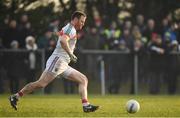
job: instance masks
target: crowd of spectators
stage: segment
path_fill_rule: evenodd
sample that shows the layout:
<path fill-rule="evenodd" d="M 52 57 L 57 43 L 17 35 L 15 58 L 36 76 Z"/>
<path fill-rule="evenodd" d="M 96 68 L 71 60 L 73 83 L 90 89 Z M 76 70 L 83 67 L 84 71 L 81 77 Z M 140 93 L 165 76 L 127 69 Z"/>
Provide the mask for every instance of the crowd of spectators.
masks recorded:
<path fill-rule="evenodd" d="M 36 36 L 39 34 L 36 34 L 32 25 L 31 21 L 29 21 L 28 15 L 24 14 L 19 18 L 21 19 L 11 19 L 10 16 L 7 15 L 7 16 L 4 20 L 3 24 L 0 30 L 0 48 L 3 49 L 10 49 L 11 47 L 11 43 L 15 41 L 18 43 L 18 48 L 22 49 L 26 49 L 29 41 L 26 41 L 30 39 L 30 40 L 33 39 L 33 43 L 37 45 L 36 49 L 49 49 L 54 48 L 56 44 L 55 40 L 52 40 L 52 32 L 56 31 L 59 24 L 58 25 L 59 21 L 57 20 L 55 20 L 48 25 L 50 26 L 46 29 L 42 31 L 44 31 L 42 36 Z M 31 38 L 28 39 L 29 35 Z"/>
<path fill-rule="evenodd" d="M 97 49 L 110 50 L 114 50 L 127 51 L 132 52 L 141 50 L 146 51 L 152 50 L 158 53 L 162 53 L 170 51 L 175 46 L 179 47 L 180 39 L 180 33 L 179 35 L 180 27 L 180 23 L 174 23 L 170 17 L 170 16 L 163 18 L 161 24 L 156 24 L 155 20 L 151 18 L 145 20 L 144 16 L 140 14 L 136 16 L 135 20 L 126 19 L 119 21 L 113 20 L 115 21 L 109 21 L 109 25 L 104 25 L 100 18 L 97 21 L 95 18 L 95 25 L 86 29 L 86 31 L 79 35 L 82 37 L 79 39 L 83 39 L 82 44 L 83 42 L 82 48 L 87 49 Z M 157 44 L 158 42 L 160 43 L 156 46 L 151 46 Z"/>
<path fill-rule="evenodd" d="M 180 35 L 179 31 L 180 27 L 180 23 L 174 23 L 170 15 L 162 19 L 161 24 L 157 24 L 155 20 L 151 18 L 145 20 L 144 15 L 138 14 L 135 19 L 126 18 L 128 19 L 112 20 L 105 24 L 103 23 L 105 22 L 100 16 L 95 14 L 93 19 L 95 24 L 90 26 L 89 25 L 85 26 L 84 30 L 79 32 L 78 35 L 79 40 L 79 44 L 83 44 L 76 47 L 79 49 L 95 49 L 110 50 L 114 50 L 127 51 L 132 52 L 140 50 L 146 51 L 150 50 L 154 51 L 158 53 L 164 53 L 169 51 L 175 46 L 179 47 L 180 39 Z M 56 46 L 56 41 L 54 36 L 52 32 L 57 32 L 61 28 L 58 26 L 63 26 L 65 23 L 60 23 L 60 19 L 55 19 L 49 23 L 47 27 L 44 31 L 42 35 L 36 34 L 31 22 L 26 14 L 24 14 L 18 19 L 11 19 L 8 15 L 4 20 L 2 27 L 0 29 L 0 48 L 10 49 L 12 42 L 17 41 L 19 48 L 26 49 L 27 41 L 26 37 L 30 36 L 34 38 L 34 41 L 37 45 L 37 49 L 52 49 Z M 43 29 L 38 29 L 41 30 Z"/>
<path fill-rule="evenodd" d="M 179 52 L 180 46 L 179 47 L 180 41 L 180 23 L 174 23 L 171 15 L 166 15 L 168 16 L 162 19 L 159 19 L 158 23 L 152 18 L 147 19 L 141 14 L 139 14 L 134 18 L 117 19 L 111 20 L 105 23 L 103 19 L 96 13 L 93 18 L 94 21 L 94 25 L 86 25 L 83 31 L 78 32 L 78 39 L 77 49 L 80 50 L 85 49 L 116 50 L 131 53 L 151 53 L 157 55 L 161 55 L 175 52 Z M 39 36 L 35 31 L 30 20 L 29 19 L 27 14 L 23 14 L 19 19 L 11 19 L 9 15 L 4 19 L 2 27 L 0 29 L 0 49 L 10 49 L 14 50 L 21 49 L 26 49 L 32 52 L 28 55 L 29 73 L 29 77 L 28 81 L 33 81 L 32 78 L 34 78 L 36 57 L 34 52 L 38 49 L 43 49 L 52 51 L 56 45 L 57 37 L 53 35 L 53 32 L 56 32 L 60 30 L 59 26 L 63 26 L 59 19 L 55 19 L 50 22 L 44 32 Z M 152 70 L 153 74 L 160 76 L 159 71 L 155 69 L 157 67 L 157 63 L 151 65 Z M 19 78 L 15 74 L 20 72 L 14 72 L 14 76 L 12 72 L 9 78 Z M 156 62 L 160 58 L 155 56 L 156 57 L 151 59 L 152 63 Z M 149 92 L 155 93 L 159 90 L 154 90 L 154 87 Z M 177 76 L 177 73 L 172 73 L 168 76 Z M 20 62 L 15 62 L 11 61 L 12 64 L 16 65 Z M 157 83 L 157 79 L 153 80 L 153 84 Z M 15 86 L 19 86 L 12 81 L 11 85 L 15 84 Z M 171 89 L 175 85 L 170 85 L 170 89 Z M 11 90 L 12 93 L 18 90 Z M 175 91 L 173 90 L 168 90 L 173 93 Z M 172 58 L 168 59 L 172 62 Z M 159 60 L 158 63 L 161 62 L 161 60 Z M 21 70 L 15 69 L 17 71 Z M 154 58 L 156 61 L 153 60 Z"/>

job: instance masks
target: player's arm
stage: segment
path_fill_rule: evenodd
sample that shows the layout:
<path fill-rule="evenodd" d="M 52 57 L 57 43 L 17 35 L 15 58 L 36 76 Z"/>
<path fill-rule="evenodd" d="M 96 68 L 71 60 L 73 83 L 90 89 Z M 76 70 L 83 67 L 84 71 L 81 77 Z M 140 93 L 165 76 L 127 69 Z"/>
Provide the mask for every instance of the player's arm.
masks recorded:
<path fill-rule="evenodd" d="M 72 53 L 69 47 L 68 41 L 70 40 L 70 37 L 66 35 L 62 35 L 61 38 L 60 42 L 62 47 L 67 53 L 70 57 L 71 61 L 76 62 L 77 61 L 77 57 Z"/>
<path fill-rule="evenodd" d="M 62 35 L 61 38 L 60 42 L 62 47 L 68 54 L 69 56 L 71 53 L 68 42 L 70 38 L 68 38 L 70 37 L 66 35 Z"/>

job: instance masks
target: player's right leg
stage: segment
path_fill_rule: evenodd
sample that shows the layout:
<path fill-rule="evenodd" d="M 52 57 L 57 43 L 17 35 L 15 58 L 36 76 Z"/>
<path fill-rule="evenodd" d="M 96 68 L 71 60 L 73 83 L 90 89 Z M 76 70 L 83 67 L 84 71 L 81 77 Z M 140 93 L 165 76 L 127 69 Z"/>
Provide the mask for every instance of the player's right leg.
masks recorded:
<path fill-rule="evenodd" d="M 99 106 L 97 106 L 93 105 L 88 102 L 88 97 L 87 93 L 88 94 L 87 92 L 88 80 L 86 76 L 80 72 L 76 70 L 71 67 L 69 67 L 63 74 L 63 76 L 67 79 L 77 82 L 79 85 L 79 93 L 81 96 L 83 108 L 84 113 L 85 112 L 93 112 L 97 110 L 98 108 L 99 110 Z"/>
<path fill-rule="evenodd" d="M 30 93 L 35 90 L 41 88 L 43 88 L 48 84 L 54 79 L 55 79 L 55 76 L 51 73 L 52 72 L 44 71 L 41 76 L 40 79 L 34 82 L 32 82 L 24 86 L 24 88 L 22 88 L 19 92 L 15 94 L 10 96 L 9 99 L 11 105 L 16 111 L 17 109 L 17 102 L 19 98 L 20 97 L 21 97 L 26 94 Z"/>

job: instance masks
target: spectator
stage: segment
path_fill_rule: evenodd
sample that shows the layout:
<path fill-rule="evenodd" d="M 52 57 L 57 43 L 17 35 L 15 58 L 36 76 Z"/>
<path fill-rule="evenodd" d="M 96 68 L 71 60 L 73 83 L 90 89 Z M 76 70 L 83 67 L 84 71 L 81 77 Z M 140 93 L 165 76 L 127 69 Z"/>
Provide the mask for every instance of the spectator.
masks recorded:
<path fill-rule="evenodd" d="M 175 40 L 173 41 L 168 45 L 170 50 L 169 51 L 168 55 L 166 55 L 165 60 L 166 60 L 165 77 L 168 87 L 168 94 L 175 94 L 176 90 L 177 90 L 178 76 L 178 71 L 179 73 L 178 68 L 179 68 L 178 61 L 179 61 L 178 57 L 179 56 L 175 53 L 179 51 L 178 46 L 178 42 Z M 173 53 L 173 55 L 171 54 L 169 53 Z"/>
<path fill-rule="evenodd" d="M 94 27 L 91 28 L 90 27 L 86 33 L 87 34 L 83 36 L 85 37 L 81 40 L 84 40 L 84 46 L 83 44 L 85 50 L 86 49 L 99 49 L 99 41 L 100 35 L 98 33 L 96 28 Z"/>
<path fill-rule="evenodd" d="M 1 64 L 0 69 L 0 94 L 4 93 L 4 80 L 5 76 L 4 61 L 4 53 L 0 52 L 0 66 Z M 2 27 L 0 27 L 0 49 L 4 49 L 5 48 L 3 44 L 3 38 L 4 34 L 8 27 L 9 21 L 9 16 L 8 14 L 4 20 L 3 25 L 2 23 Z"/>
<path fill-rule="evenodd" d="M 11 47 L 10 44 L 13 40 L 18 40 L 19 36 L 17 27 L 17 23 L 16 20 L 11 20 L 9 24 L 9 27 L 6 29 L 2 38 L 3 40 L 3 44 L 5 47 L 6 48 L 10 48 Z"/>
<path fill-rule="evenodd" d="M 52 38 L 53 35 L 52 34 L 53 31 L 52 28 L 48 28 L 45 32 L 43 36 L 40 37 L 37 41 L 38 47 L 41 49 L 48 49 L 49 47 L 49 43 Z"/>
<path fill-rule="evenodd" d="M 27 83 L 34 81 L 36 76 L 35 77 L 36 71 L 36 62 L 37 64 L 36 59 L 36 51 L 38 48 L 36 43 L 35 42 L 35 38 L 33 36 L 30 36 L 26 37 L 26 48 L 29 52 L 28 58 L 27 63 L 28 61 L 28 67 L 27 65 L 28 69 L 28 73 L 29 71 Z"/>
<path fill-rule="evenodd" d="M 92 14 L 93 12 L 93 18 L 95 25 L 98 29 L 101 27 L 102 23 L 102 19 L 96 7 L 92 7 L 93 11 Z"/>
<path fill-rule="evenodd" d="M 128 62 L 129 60 L 127 55 L 126 54 L 123 54 L 119 55 L 110 55 L 112 56 L 108 59 L 109 63 L 108 61 L 109 68 L 110 74 L 109 72 L 110 78 L 108 82 L 109 84 L 108 88 L 108 92 L 112 94 L 116 94 L 119 93 L 121 82 L 126 78 L 128 77 L 124 75 L 127 74 L 128 67 L 129 63 Z M 130 50 L 127 48 L 126 43 L 124 40 L 119 40 L 121 41 L 117 42 L 117 50 L 124 52 L 127 52 L 127 54 Z M 128 76 L 129 78 L 129 75 Z"/>
<path fill-rule="evenodd" d="M 29 19 L 27 14 L 23 14 L 20 19 L 20 21 L 19 26 L 20 30 L 24 29 L 25 25 L 29 22 Z"/>
<path fill-rule="evenodd" d="M 10 81 L 10 92 L 12 93 L 16 93 L 18 91 L 19 87 L 19 80 L 21 73 L 22 73 L 20 68 L 16 68 L 20 66 L 22 61 L 21 56 L 21 54 L 17 52 L 10 52 L 8 60 L 9 59 L 11 60 L 9 60 L 7 65 L 8 67 L 7 66 L 8 71 L 7 74 Z M 14 40 L 10 43 L 10 45 L 12 50 L 17 50 L 19 49 L 19 45 L 18 41 Z"/>
<path fill-rule="evenodd" d="M 3 21 L 3 23 L 1 27 L 0 28 L 0 38 L 2 42 L 4 40 L 2 40 L 5 32 L 9 26 L 9 23 L 10 19 L 8 14 Z M 3 43 L 1 44 L 3 45 Z M 3 47 L 4 47 L 5 46 L 3 46 Z"/>
<path fill-rule="evenodd" d="M 155 21 L 153 19 L 149 19 L 147 22 L 147 26 L 144 32 L 143 36 L 147 38 L 148 42 L 152 39 L 152 35 L 153 33 L 157 33 L 155 27 Z"/>
<path fill-rule="evenodd" d="M 124 28 L 122 29 L 127 29 L 131 31 L 132 27 L 132 22 L 129 20 L 128 20 L 124 22 Z"/>
<path fill-rule="evenodd" d="M 49 28 L 52 28 L 53 33 L 54 32 L 58 32 L 59 31 L 59 27 L 60 21 L 57 19 L 55 19 L 50 23 Z"/>
<path fill-rule="evenodd" d="M 130 50 L 127 46 L 126 42 L 124 40 L 120 40 L 118 44 L 118 50 L 124 52 L 130 52 Z"/>
<path fill-rule="evenodd" d="M 104 38 L 102 42 L 101 40 L 102 45 L 105 45 L 103 47 L 107 49 L 114 49 L 117 47 L 113 47 L 117 45 L 113 43 L 115 43 L 118 42 L 115 40 L 118 40 L 121 35 L 121 31 L 117 26 L 117 24 L 114 20 L 111 24 L 109 30 L 108 28 L 104 30 Z"/>
<path fill-rule="evenodd" d="M 143 34 L 145 30 L 144 17 L 143 15 L 139 14 L 136 16 L 136 24 L 140 30 L 141 33 Z"/>
<path fill-rule="evenodd" d="M 165 40 L 169 40 L 170 42 L 177 41 L 177 35 L 175 30 L 176 30 L 175 24 L 171 24 L 171 25 L 164 34 L 164 36 Z"/>
<path fill-rule="evenodd" d="M 160 27 L 159 31 L 162 37 L 163 35 L 164 37 L 165 32 L 167 32 L 170 26 L 169 25 L 168 19 L 164 18 L 162 21 L 162 23 Z"/>
<path fill-rule="evenodd" d="M 148 47 L 151 55 L 150 56 L 150 64 L 149 62 L 150 68 L 150 85 L 149 83 L 150 87 L 150 93 L 153 94 L 158 94 L 160 90 L 160 83 L 162 78 L 161 78 L 164 71 L 163 69 L 164 63 L 164 59 L 163 61 L 164 57 L 163 54 L 165 53 L 165 49 L 163 48 L 162 39 L 160 35 L 153 33 L 152 36 L 152 38 L 150 42 L 149 43 Z"/>
<path fill-rule="evenodd" d="M 120 40 L 124 40 L 128 49 L 131 51 L 133 51 L 133 46 L 134 48 L 133 44 L 134 46 L 134 41 L 131 33 L 129 29 L 123 29 L 123 33 L 121 37 L 120 36 Z"/>
<path fill-rule="evenodd" d="M 134 46 L 134 51 L 137 52 L 142 52 L 140 53 L 145 52 L 145 47 L 144 47 L 147 42 L 147 40 L 144 40 L 140 31 L 139 27 L 137 25 L 133 27 L 132 32 L 132 36 L 134 40 L 134 44 L 133 48 Z"/>
<path fill-rule="evenodd" d="M 25 43 L 25 38 L 30 35 L 33 35 L 32 27 L 31 26 L 31 22 L 29 22 L 29 19 L 27 14 L 23 14 L 21 17 L 20 22 L 18 27 L 19 35 L 19 39 L 18 39 L 20 46 L 20 48 L 26 48 Z"/>

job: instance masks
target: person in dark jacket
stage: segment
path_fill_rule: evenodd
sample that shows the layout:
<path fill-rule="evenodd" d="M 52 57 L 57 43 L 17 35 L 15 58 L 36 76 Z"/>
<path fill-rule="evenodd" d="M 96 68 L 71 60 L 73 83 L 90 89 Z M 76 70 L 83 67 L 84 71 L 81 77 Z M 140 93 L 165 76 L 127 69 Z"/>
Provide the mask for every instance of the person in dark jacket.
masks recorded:
<path fill-rule="evenodd" d="M 7 73 L 9 79 L 10 85 L 10 92 L 12 93 L 16 93 L 18 91 L 19 87 L 19 80 L 21 73 L 22 73 L 20 68 L 18 68 L 21 64 L 22 66 L 21 61 L 22 63 L 21 55 L 20 53 L 12 51 L 13 52 L 9 52 L 8 55 L 9 58 L 6 58 L 11 60 L 7 61 L 8 65 L 7 63 L 8 66 L 7 69 L 8 70 Z M 19 46 L 19 45 L 18 41 L 14 40 L 10 43 L 11 49 L 16 50 L 18 50 Z"/>
<path fill-rule="evenodd" d="M 153 33 L 152 36 L 152 38 L 150 42 L 149 43 L 148 47 L 150 54 L 150 59 L 149 63 L 150 67 L 150 81 L 149 86 L 150 84 L 150 91 L 148 91 L 152 94 L 158 94 L 160 90 L 160 83 L 163 71 L 164 61 L 163 62 L 165 50 L 163 47 L 162 40 L 161 36 L 155 33 Z"/>

